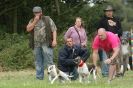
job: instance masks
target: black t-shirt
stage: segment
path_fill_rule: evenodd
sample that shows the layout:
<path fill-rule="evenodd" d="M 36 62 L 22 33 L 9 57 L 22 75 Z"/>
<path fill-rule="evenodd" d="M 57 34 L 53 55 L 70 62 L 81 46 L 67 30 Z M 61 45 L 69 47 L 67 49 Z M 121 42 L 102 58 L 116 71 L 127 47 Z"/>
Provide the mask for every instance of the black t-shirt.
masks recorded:
<path fill-rule="evenodd" d="M 100 28 L 105 28 L 107 32 L 108 31 L 115 33 L 113 34 L 118 34 L 119 37 L 123 35 L 122 34 L 121 24 L 118 18 L 116 17 L 111 18 L 104 16 L 100 21 L 98 26 L 98 30 Z"/>

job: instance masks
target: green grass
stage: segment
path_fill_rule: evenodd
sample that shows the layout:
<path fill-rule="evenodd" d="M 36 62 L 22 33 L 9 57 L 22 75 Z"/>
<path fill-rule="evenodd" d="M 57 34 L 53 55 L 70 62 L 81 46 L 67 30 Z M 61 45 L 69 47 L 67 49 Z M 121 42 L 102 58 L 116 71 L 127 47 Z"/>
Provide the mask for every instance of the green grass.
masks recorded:
<path fill-rule="evenodd" d="M 107 78 L 101 78 L 96 81 L 98 82 L 94 82 L 92 79 L 90 84 L 82 84 L 77 81 L 73 81 L 72 83 L 66 83 L 62 84 L 57 81 L 52 85 L 48 82 L 47 78 L 46 76 L 44 80 L 36 80 L 35 77 L 35 72 L 32 70 L 24 70 L 26 71 L 6 72 L 0 72 L 0 88 L 133 88 L 133 72 L 131 71 L 127 72 L 124 78 L 115 78 L 112 82 L 111 84 L 107 84 Z"/>

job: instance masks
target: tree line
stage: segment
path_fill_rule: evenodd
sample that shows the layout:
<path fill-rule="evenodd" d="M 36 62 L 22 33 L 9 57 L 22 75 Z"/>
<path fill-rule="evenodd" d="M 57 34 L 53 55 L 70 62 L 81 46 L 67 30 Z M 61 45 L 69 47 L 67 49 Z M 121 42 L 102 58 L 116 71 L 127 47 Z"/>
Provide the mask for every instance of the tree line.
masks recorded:
<path fill-rule="evenodd" d="M 103 14 L 103 13 L 102 9 L 108 4 L 112 4 L 118 9 L 117 14 L 122 18 L 125 23 L 128 21 L 133 21 L 133 15 L 130 9 L 132 8 L 132 4 L 133 4 L 132 0 L 1 0 L 0 3 L 0 27 L 1 31 L 11 33 L 25 33 L 26 26 L 28 22 L 33 16 L 32 12 L 32 8 L 35 6 L 40 6 L 43 8 L 43 12 L 45 15 L 49 15 L 55 22 L 60 32 L 64 31 L 64 29 L 66 29 L 74 23 L 74 20 L 76 16 L 79 16 L 83 18 L 87 31 L 91 33 L 96 29 L 98 21 Z M 89 6 L 92 5 L 95 4 L 95 6 L 93 7 Z M 123 4 L 125 7 L 120 8 Z M 123 12 L 124 8 L 127 12 Z M 128 12 L 130 12 L 130 14 L 125 14 Z M 130 11 L 127 11 L 128 10 Z M 124 14 L 121 14 L 122 13 Z"/>

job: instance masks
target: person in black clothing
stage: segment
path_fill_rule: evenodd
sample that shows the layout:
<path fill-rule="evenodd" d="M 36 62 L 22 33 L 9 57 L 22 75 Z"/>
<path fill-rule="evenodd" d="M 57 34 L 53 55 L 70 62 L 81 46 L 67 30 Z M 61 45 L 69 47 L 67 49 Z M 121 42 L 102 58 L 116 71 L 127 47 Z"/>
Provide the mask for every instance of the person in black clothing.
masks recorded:
<path fill-rule="evenodd" d="M 101 28 L 105 28 L 107 32 L 108 31 L 113 32 L 113 33 L 118 35 L 120 38 L 122 35 L 122 30 L 120 21 L 118 17 L 113 16 L 113 12 L 116 11 L 112 8 L 113 7 L 109 5 L 105 8 L 107 9 L 104 9 L 105 14 L 101 20 L 100 20 L 99 24 L 98 29 Z"/>
<path fill-rule="evenodd" d="M 115 10 L 113 8 L 111 5 L 108 5 L 104 10 L 105 14 L 101 19 L 99 22 L 98 28 L 96 29 L 103 28 L 107 31 L 109 31 L 119 36 L 119 39 L 122 35 L 122 31 L 121 24 L 119 18 L 114 16 L 113 14 Z M 99 54 L 100 60 L 102 63 L 101 70 L 102 68 L 102 75 L 104 76 L 108 76 L 108 65 L 104 63 L 104 58 L 107 57 L 105 52 L 102 51 L 104 50 L 99 50 Z"/>
<path fill-rule="evenodd" d="M 62 71 L 69 75 L 70 75 L 74 76 L 72 78 L 72 80 L 76 80 L 78 78 L 77 67 L 77 66 L 82 64 L 88 59 L 89 55 L 88 49 L 87 48 L 83 48 L 79 45 L 74 45 L 73 42 L 72 38 L 68 38 L 65 40 L 66 44 L 59 50 L 58 63 L 58 68 Z M 75 60 L 77 59 L 75 58 L 80 57 L 80 61 Z"/>

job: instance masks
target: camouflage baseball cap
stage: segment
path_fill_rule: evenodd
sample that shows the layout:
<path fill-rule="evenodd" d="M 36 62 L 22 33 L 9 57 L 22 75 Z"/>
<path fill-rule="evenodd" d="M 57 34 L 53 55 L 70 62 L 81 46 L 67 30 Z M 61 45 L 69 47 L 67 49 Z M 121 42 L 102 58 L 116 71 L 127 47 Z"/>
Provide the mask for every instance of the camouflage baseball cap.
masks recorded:
<path fill-rule="evenodd" d="M 34 7 L 33 8 L 33 13 L 35 13 L 42 12 L 42 8 L 40 6 L 36 6 Z"/>

